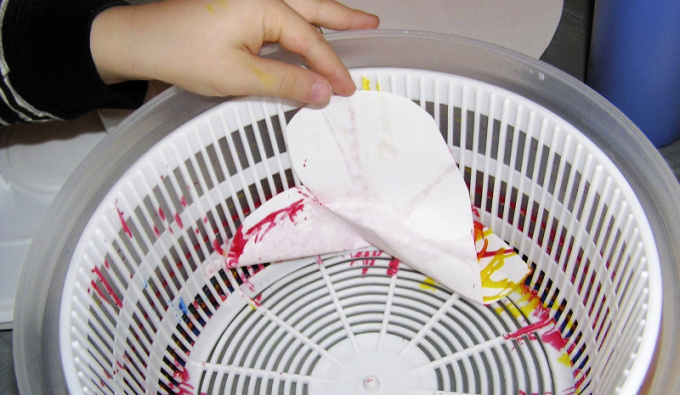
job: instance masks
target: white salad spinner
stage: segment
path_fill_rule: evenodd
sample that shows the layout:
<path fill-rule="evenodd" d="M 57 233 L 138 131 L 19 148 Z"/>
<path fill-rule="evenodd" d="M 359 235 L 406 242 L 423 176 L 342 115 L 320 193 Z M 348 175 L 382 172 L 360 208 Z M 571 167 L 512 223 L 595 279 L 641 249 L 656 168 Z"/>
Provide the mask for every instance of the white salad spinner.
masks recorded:
<path fill-rule="evenodd" d="M 578 81 L 541 62 L 477 41 L 424 33 L 379 31 L 331 34 L 328 39 L 350 69 L 358 88 L 391 92 L 416 102 L 434 118 L 465 180 L 482 223 L 508 244 L 533 269 L 523 285 L 502 300 L 486 306 L 468 302 L 402 264 L 396 273 L 389 256 L 372 249 L 228 270 L 219 251 L 246 216 L 272 196 L 298 184 L 286 150 L 286 124 L 301 105 L 262 97 L 211 101 L 173 88 L 140 109 L 99 145 L 64 185 L 35 236 L 20 279 L 14 334 L 16 371 L 21 393 L 235 393 L 536 394 L 678 392 L 678 264 L 680 260 L 680 189 L 667 166 L 638 129 L 608 102 Z M 271 46 L 264 55 L 299 64 L 298 58 Z"/>

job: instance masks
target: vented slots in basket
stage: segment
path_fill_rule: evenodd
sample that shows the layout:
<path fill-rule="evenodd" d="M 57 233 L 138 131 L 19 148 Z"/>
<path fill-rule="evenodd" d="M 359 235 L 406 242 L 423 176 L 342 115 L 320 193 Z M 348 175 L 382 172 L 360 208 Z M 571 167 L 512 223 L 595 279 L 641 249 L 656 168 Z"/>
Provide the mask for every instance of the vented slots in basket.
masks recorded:
<path fill-rule="evenodd" d="M 537 104 L 505 90 L 473 80 L 445 74 L 403 69 L 354 69 L 357 86 L 388 91 L 410 98 L 433 115 L 462 173 L 482 222 L 504 240 L 534 269 L 523 288 L 497 304 L 476 306 L 427 281 L 425 277 L 374 249 L 278 264 L 226 270 L 220 255 L 244 218 L 272 196 L 300 183 L 291 172 L 285 146 L 285 126 L 297 110 L 296 106 L 258 98 L 226 102 L 175 130 L 137 161 L 109 192 L 87 226 L 70 267 L 74 280 L 65 285 L 61 319 L 69 320 L 69 332 L 63 336 L 64 367 L 70 388 L 102 393 L 137 393 L 148 392 L 311 393 L 328 388 L 326 372 L 336 370 L 340 376 L 353 359 L 337 362 L 339 358 L 374 347 L 391 352 L 401 348 L 400 355 L 415 364 L 409 368 L 431 385 L 412 390 L 472 393 L 613 393 L 625 384 L 627 371 L 632 367 L 648 308 L 647 266 L 655 253 L 646 222 L 631 188 L 602 151 L 571 125 Z"/>

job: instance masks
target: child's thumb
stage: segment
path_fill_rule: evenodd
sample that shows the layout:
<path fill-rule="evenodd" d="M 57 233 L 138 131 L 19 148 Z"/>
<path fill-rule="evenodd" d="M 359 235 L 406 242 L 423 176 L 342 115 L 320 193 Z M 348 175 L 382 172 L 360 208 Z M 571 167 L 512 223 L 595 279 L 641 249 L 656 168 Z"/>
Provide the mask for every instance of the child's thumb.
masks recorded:
<path fill-rule="evenodd" d="M 244 90 L 267 96 L 274 96 L 311 104 L 324 104 L 328 102 L 332 94 L 331 85 L 324 77 L 313 71 L 281 62 L 261 58 L 253 56 L 247 66 L 249 70 L 245 71 L 251 75 L 244 82 L 252 85 Z"/>

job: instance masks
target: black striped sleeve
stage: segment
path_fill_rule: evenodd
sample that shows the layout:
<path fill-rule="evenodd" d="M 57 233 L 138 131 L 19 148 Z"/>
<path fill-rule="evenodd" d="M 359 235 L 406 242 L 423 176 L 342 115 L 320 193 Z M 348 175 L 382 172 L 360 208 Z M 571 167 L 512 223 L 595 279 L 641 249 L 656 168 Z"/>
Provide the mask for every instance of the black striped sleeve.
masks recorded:
<path fill-rule="evenodd" d="M 134 81 L 108 86 L 100 79 L 90 53 L 89 40 L 91 25 L 96 15 L 109 7 L 128 4 L 119 0 L 1 0 L 0 17 L 0 70 L 2 74 L 0 81 L 0 120 L 4 123 L 23 121 L 40 121 L 52 119 L 72 119 L 90 110 L 98 108 L 119 108 L 132 109 L 141 105 L 147 88 L 147 82 Z"/>

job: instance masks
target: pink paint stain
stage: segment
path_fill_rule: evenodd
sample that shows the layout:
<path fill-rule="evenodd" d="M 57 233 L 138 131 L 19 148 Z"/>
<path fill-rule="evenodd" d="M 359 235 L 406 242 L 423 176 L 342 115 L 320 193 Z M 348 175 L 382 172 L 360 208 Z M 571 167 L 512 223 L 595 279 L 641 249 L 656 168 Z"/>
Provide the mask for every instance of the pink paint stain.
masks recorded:
<path fill-rule="evenodd" d="M 109 269 L 110 269 L 110 266 L 107 260 L 105 260 L 104 263 L 106 268 Z"/>
<path fill-rule="evenodd" d="M 131 231 L 126 222 L 124 218 L 124 214 L 117 206 L 117 201 L 116 203 L 116 209 L 120 222 L 125 233 L 131 238 L 133 237 Z"/>
<path fill-rule="evenodd" d="M 245 274 L 241 272 L 239 275 L 242 282 L 243 286 L 245 286 L 252 292 L 256 291 L 255 290 L 255 286 L 251 283 L 250 283 L 248 278 Z"/>
<path fill-rule="evenodd" d="M 383 253 L 380 251 L 367 251 L 363 252 L 359 252 L 350 256 L 353 258 L 365 258 L 361 261 L 364 267 L 362 270 L 362 275 L 365 275 L 368 271 L 369 267 L 374 266 L 376 259 L 374 259 Z M 353 262 L 349 264 L 351 266 L 355 263 Z"/>
<path fill-rule="evenodd" d="M 220 255 L 225 255 L 224 251 L 222 247 L 217 239 L 215 239 L 212 244 L 215 251 Z"/>
<path fill-rule="evenodd" d="M 166 218 L 163 210 L 160 206 L 158 209 L 158 214 L 161 219 L 161 220 L 165 220 L 165 218 Z"/>
<path fill-rule="evenodd" d="M 262 294 L 261 294 L 256 297 L 257 298 L 252 299 L 253 303 L 258 307 L 261 307 Z"/>
<path fill-rule="evenodd" d="M 194 393 L 194 387 L 189 383 L 190 377 L 188 370 L 177 361 L 175 361 L 175 365 L 178 369 L 172 374 L 177 380 L 181 379 L 181 383 L 177 387 L 179 391 L 173 393 L 184 395 L 189 395 Z M 171 389 L 172 387 L 170 383 Z"/>
<path fill-rule="evenodd" d="M 160 237 L 160 232 L 158 228 L 154 225 L 153 229 L 154 233 L 157 236 L 155 237 Z"/>
<path fill-rule="evenodd" d="M 398 259 L 394 258 L 389 262 L 389 266 L 387 270 L 387 275 L 389 276 L 393 276 L 397 274 L 399 270 L 399 265 L 400 261 Z"/>
<path fill-rule="evenodd" d="M 182 230 L 183 228 L 183 224 L 180 217 L 179 213 L 176 213 L 174 217 L 175 221 Z"/>
<path fill-rule="evenodd" d="M 122 303 L 108 282 L 104 277 L 98 267 L 96 267 L 91 271 L 97 275 L 100 281 L 104 286 L 109 294 L 114 300 L 116 304 L 120 308 L 122 308 Z M 97 292 L 102 296 L 103 296 L 101 292 L 96 285 L 94 281 L 91 282 Z M 102 300 L 106 300 L 105 298 Z"/>
<path fill-rule="evenodd" d="M 557 328 L 553 328 L 552 330 L 546 333 L 541 336 L 542 341 L 550 345 L 555 349 L 559 351 L 564 349 L 567 343 Z"/>
<path fill-rule="evenodd" d="M 562 392 L 562 395 L 574 395 L 576 392 L 576 387 L 574 386 L 572 386 Z"/>
<path fill-rule="evenodd" d="M 92 280 L 91 283 L 92 288 L 94 289 L 99 296 L 101 301 L 107 301 L 106 297 L 105 296 L 96 284 L 94 280 Z"/>
<path fill-rule="evenodd" d="M 237 266 L 240 258 L 244 251 L 246 244 L 252 240 L 256 243 L 262 240 L 265 235 L 281 221 L 287 218 L 292 222 L 294 222 L 296 215 L 302 211 L 304 207 L 304 199 L 300 199 L 289 206 L 289 207 L 272 212 L 247 231 L 244 236 L 242 225 L 237 231 L 232 241 L 230 250 L 226 262 L 227 268 L 233 268 Z"/>
<path fill-rule="evenodd" d="M 555 327 L 556 322 L 550 315 L 550 310 L 544 307 L 539 301 L 536 308 L 531 314 L 538 319 L 535 323 L 531 324 L 512 333 L 503 335 L 505 339 L 511 339 L 520 340 L 524 335 L 528 336 L 529 340 L 537 340 L 537 332 L 542 329 L 553 326 L 549 331 L 540 334 L 540 338 L 543 342 L 548 344 L 556 350 L 559 351 L 563 351 L 567 343 L 557 327 Z M 536 291 L 528 289 L 527 287 L 526 292 L 531 293 L 531 299 L 538 298 Z"/>
<path fill-rule="evenodd" d="M 185 197 L 183 195 L 180 199 L 180 203 L 182 207 L 186 208 L 187 206 L 187 202 Z"/>
<path fill-rule="evenodd" d="M 579 378 L 575 384 L 574 388 L 577 390 L 580 389 L 586 380 L 587 376 L 587 374 L 583 374 L 583 375 L 580 379 Z M 578 370 L 574 371 L 573 376 L 575 379 L 581 372 L 581 370 L 577 369 Z"/>

